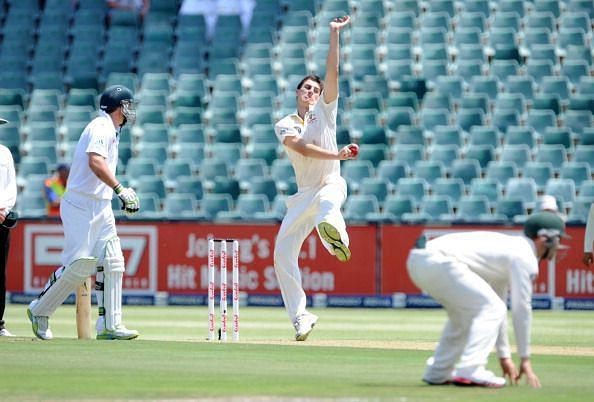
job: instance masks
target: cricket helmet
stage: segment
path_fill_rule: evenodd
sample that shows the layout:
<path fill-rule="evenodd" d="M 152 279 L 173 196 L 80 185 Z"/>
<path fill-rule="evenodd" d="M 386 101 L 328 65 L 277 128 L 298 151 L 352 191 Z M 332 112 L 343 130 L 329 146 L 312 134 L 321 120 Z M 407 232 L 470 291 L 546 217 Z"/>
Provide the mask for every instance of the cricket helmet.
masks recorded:
<path fill-rule="evenodd" d="M 566 237 L 565 232 L 565 224 L 562 218 L 558 214 L 553 212 L 543 211 L 544 212 L 539 212 L 532 215 L 525 221 L 524 228 L 524 233 L 527 237 L 532 238 L 543 236 L 548 238 L 561 237 Z"/>
<path fill-rule="evenodd" d="M 136 114 L 134 96 L 131 90 L 122 85 L 114 85 L 105 89 L 100 98 L 100 109 L 109 114 L 121 106 L 122 108 L 122 112 L 126 120 L 133 124 L 135 120 Z"/>

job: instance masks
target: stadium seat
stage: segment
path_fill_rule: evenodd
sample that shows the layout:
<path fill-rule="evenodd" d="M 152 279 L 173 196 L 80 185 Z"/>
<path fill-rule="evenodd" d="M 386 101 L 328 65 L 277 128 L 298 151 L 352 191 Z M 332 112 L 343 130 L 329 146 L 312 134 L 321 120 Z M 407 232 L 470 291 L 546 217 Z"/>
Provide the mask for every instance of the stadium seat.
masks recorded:
<path fill-rule="evenodd" d="M 524 203 L 521 199 L 513 198 L 501 198 L 496 202 L 495 209 L 495 213 L 504 217 L 511 222 L 520 222 L 526 219 L 527 213 L 527 209 Z"/>
<path fill-rule="evenodd" d="M 408 176 L 408 164 L 404 162 L 401 162 L 393 160 L 384 160 L 379 163 L 376 170 L 377 177 L 388 181 L 392 190 L 400 178 Z"/>
<path fill-rule="evenodd" d="M 510 178 L 507 182 L 504 189 L 505 198 L 517 198 L 522 200 L 527 209 L 535 209 L 537 198 L 537 186 L 535 180 L 529 177 L 522 177 L 520 178 Z"/>
<path fill-rule="evenodd" d="M 354 221 L 366 221 L 367 214 L 376 214 L 380 212 L 379 203 L 375 195 L 365 194 L 355 194 L 348 197 L 343 207 L 343 213 L 345 220 L 353 222 Z"/>
<path fill-rule="evenodd" d="M 449 197 L 451 201 L 455 204 L 465 193 L 465 184 L 461 179 L 457 178 L 438 178 L 433 182 L 431 186 L 432 194 L 439 196 Z"/>
<path fill-rule="evenodd" d="M 516 163 L 510 155 L 509 160 L 503 160 L 493 161 L 487 165 L 485 173 L 485 178 L 497 180 L 500 184 L 504 186 L 510 178 L 518 177 L 518 167 Z"/>
<path fill-rule="evenodd" d="M 577 188 L 579 189 L 583 182 L 592 180 L 592 175 L 591 171 L 592 163 L 583 162 L 579 162 L 569 161 L 564 164 L 561 168 L 558 176 L 562 179 L 569 179 L 573 180 Z"/>
<path fill-rule="evenodd" d="M 401 196 L 411 197 L 416 203 L 420 203 L 420 202 L 428 193 L 429 186 L 425 179 L 404 177 L 398 180 L 395 190 L 397 195 Z"/>
<path fill-rule="evenodd" d="M 413 175 L 415 177 L 423 179 L 431 186 L 437 179 L 445 177 L 444 168 L 441 162 L 426 160 L 420 160 L 415 163 L 412 169 Z"/>
<path fill-rule="evenodd" d="M 489 206 L 494 206 L 497 200 L 503 196 L 503 189 L 507 179 L 502 183 L 499 179 L 495 178 L 477 178 L 472 180 L 469 186 L 468 193 L 470 196 L 479 197 L 483 196 L 487 198 Z"/>
<path fill-rule="evenodd" d="M 481 195 L 468 195 L 470 196 L 465 196 L 460 199 L 457 204 L 457 210 L 455 215 L 456 219 L 465 222 L 472 222 L 479 223 L 484 221 L 486 216 L 491 214 L 489 203 L 489 199 L 485 196 Z"/>
<path fill-rule="evenodd" d="M 534 161 L 530 162 L 527 162 L 523 169 L 523 177 L 527 178 L 531 178 L 535 181 L 537 188 L 537 192 L 543 192 L 547 182 L 550 178 L 554 177 L 554 170 L 552 164 L 549 162 Z"/>
<path fill-rule="evenodd" d="M 356 192 L 361 181 L 365 178 L 369 177 L 373 177 L 375 172 L 374 168 L 370 161 L 364 160 L 347 160 L 342 163 L 341 171 L 342 175 L 350 186 L 351 186 Z"/>

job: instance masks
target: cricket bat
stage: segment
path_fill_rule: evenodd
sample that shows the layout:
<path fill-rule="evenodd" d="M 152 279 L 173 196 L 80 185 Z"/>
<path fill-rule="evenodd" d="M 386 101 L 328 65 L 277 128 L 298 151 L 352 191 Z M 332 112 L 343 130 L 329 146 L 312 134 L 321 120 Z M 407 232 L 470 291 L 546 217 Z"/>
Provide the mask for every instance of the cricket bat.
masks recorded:
<path fill-rule="evenodd" d="M 76 288 L 76 319 L 78 339 L 92 339 L 91 320 L 91 278 L 89 277 L 80 285 Z"/>

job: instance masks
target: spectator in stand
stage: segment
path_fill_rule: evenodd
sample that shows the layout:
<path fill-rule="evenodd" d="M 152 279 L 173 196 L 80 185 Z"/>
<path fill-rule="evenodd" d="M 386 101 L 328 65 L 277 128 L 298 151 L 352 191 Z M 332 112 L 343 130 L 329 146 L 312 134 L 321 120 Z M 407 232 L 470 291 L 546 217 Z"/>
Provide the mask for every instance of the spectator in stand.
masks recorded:
<path fill-rule="evenodd" d="M 52 217 L 60 217 L 60 202 L 66 190 L 66 186 L 70 168 L 68 164 L 62 163 L 57 166 L 55 174 L 44 181 L 44 198 L 46 199 L 47 211 L 47 216 Z"/>
<path fill-rule="evenodd" d="M 106 0 L 107 5 L 109 9 L 116 10 L 132 11 L 138 13 L 142 18 L 148 13 L 150 6 L 150 0 Z"/>
<path fill-rule="evenodd" d="M 183 0 L 179 13 L 182 15 L 204 15 L 207 28 L 207 32 L 208 38 L 212 38 L 216 26 L 217 20 L 219 15 L 240 15 L 242 24 L 243 32 L 247 31 L 249 27 L 255 5 L 255 0 Z"/>

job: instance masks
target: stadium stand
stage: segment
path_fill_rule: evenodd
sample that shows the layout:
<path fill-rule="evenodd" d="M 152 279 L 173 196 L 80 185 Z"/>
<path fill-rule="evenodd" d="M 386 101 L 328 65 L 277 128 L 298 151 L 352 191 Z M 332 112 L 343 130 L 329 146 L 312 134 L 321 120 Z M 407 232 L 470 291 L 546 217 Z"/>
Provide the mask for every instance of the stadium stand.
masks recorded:
<path fill-rule="evenodd" d="M 377 206 L 365 219 L 382 222 L 400 222 L 404 213 L 414 220 L 427 218 L 423 198 L 448 197 L 449 207 L 431 218 L 452 221 L 514 221 L 531 212 L 532 198 L 551 190 L 561 198 L 570 222 L 583 222 L 585 201 L 593 199 L 587 189 L 592 188 L 594 88 L 592 20 L 594 13 L 591 0 L 547 1 L 500 0 L 496 1 L 338 0 L 257 1 L 249 25 L 244 27 L 236 14 L 219 18 L 210 38 L 203 15 L 180 15 L 180 0 L 157 1 L 142 21 L 121 13 L 108 20 L 104 1 L 72 1 L 4 1 L 0 49 L 0 115 L 11 123 L 0 128 L 0 141 L 11 149 L 16 163 L 20 189 L 30 191 L 36 176 L 47 174 L 55 163 L 68 161 L 80 134 L 95 112 L 98 96 L 107 85 L 118 83 L 131 87 L 140 101 L 137 124 L 124 130 L 120 144 L 120 174 L 147 197 L 145 217 L 170 218 L 171 208 L 185 208 L 188 218 L 215 219 L 222 201 L 221 219 L 279 220 L 283 212 L 283 198 L 297 190 L 293 171 L 271 128 L 275 120 L 294 109 L 294 85 L 306 73 L 323 73 L 328 19 L 349 12 L 353 24 L 342 38 L 343 69 L 341 73 L 337 144 L 360 143 L 360 160 L 341 163 L 352 195 L 376 197 Z M 36 217 L 35 200 L 19 200 L 19 208 Z M 267 183 L 264 199 L 254 192 L 253 182 Z M 520 205 L 509 193 L 530 194 Z M 528 191 L 514 189 L 517 183 L 531 183 Z"/>

